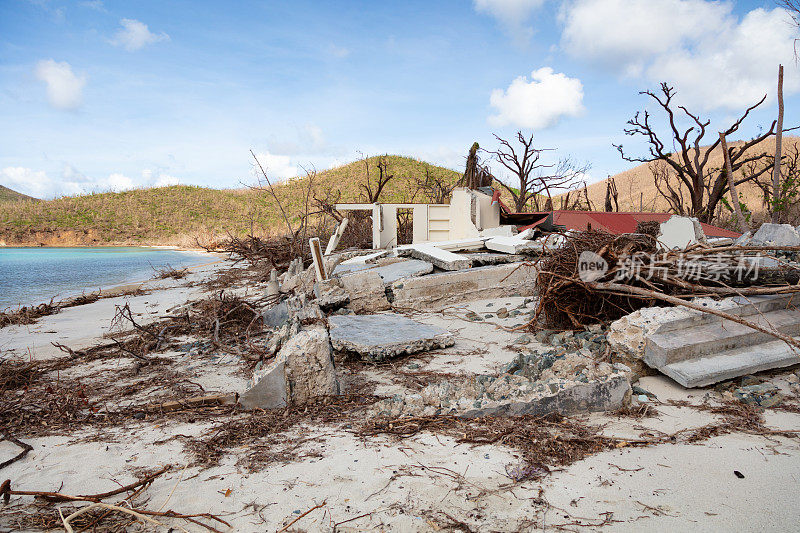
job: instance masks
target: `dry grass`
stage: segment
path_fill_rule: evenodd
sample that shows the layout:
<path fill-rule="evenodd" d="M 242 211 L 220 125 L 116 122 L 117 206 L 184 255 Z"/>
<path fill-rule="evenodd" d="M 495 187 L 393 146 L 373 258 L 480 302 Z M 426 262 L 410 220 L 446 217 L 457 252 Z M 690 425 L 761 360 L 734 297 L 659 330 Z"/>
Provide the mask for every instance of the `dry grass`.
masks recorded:
<path fill-rule="evenodd" d="M 284 230 L 285 226 L 275 200 L 269 195 L 248 190 L 219 190 L 189 186 L 166 187 L 94 194 L 43 201 L 24 201 L 5 203 L 0 213 L 0 239 L 8 244 L 87 245 L 110 244 L 169 244 L 194 247 L 196 237 L 205 243 L 217 242 L 231 235 L 242 237 L 249 234 L 264 236 Z M 387 156 L 388 172 L 396 177 L 388 183 L 381 196 L 383 202 L 427 201 L 421 197 L 413 197 L 417 189 L 415 179 L 429 172 L 449 182 L 454 182 L 461 177 L 457 172 L 407 157 Z M 360 185 L 366 181 L 366 171 L 361 160 L 346 165 L 317 173 L 313 187 L 317 191 L 341 190 L 341 202 L 360 201 Z M 295 226 L 303 212 L 307 177 L 291 179 L 276 186 L 276 194 Z M 369 158 L 371 176 L 377 174 L 377 157 Z"/>

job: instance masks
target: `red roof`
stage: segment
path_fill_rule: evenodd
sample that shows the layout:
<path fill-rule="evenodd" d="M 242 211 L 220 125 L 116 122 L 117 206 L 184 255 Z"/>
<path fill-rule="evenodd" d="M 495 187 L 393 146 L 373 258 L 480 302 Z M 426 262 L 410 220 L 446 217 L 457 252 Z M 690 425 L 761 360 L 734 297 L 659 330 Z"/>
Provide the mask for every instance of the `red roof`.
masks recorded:
<path fill-rule="evenodd" d="M 553 211 L 553 223 L 564 226 L 568 229 L 584 231 L 588 229 L 589 225 L 594 229 L 604 230 L 613 234 L 634 233 L 638 222 L 653 221 L 662 223 L 668 220 L 673 214 L 667 213 L 629 212 L 572 211 Z M 742 234 L 707 224 L 701 223 L 705 235 L 709 237 L 724 237 L 737 238 Z"/>

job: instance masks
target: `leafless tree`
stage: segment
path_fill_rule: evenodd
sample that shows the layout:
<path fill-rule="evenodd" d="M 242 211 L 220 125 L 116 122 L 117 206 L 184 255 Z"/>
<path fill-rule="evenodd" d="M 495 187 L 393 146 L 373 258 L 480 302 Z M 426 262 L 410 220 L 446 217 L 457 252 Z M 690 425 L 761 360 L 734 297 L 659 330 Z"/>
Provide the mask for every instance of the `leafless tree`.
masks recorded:
<path fill-rule="evenodd" d="M 746 171 L 747 173 L 756 174 L 762 177 L 755 180 L 755 184 L 761 189 L 764 207 L 773 215 L 778 215 L 774 218 L 780 223 L 797 223 L 800 209 L 800 147 L 797 143 L 787 144 L 785 152 L 782 154 L 778 201 L 775 200 L 774 185 L 772 178 L 767 172 L 760 172 L 761 168 L 772 169 L 774 164 L 774 156 L 770 155 L 762 161 L 750 163 Z"/>
<path fill-rule="evenodd" d="M 481 164 L 479 152 L 480 148 L 479 143 L 474 142 L 469 151 L 466 162 L 465 171 L 458 185 L 471 189 L 476 189 L 483 187 L 491 186 L 494 178 L 489 170 L 486 166 Z"/>
<path fill-rule="evenodd" d="M 606 212 L 614 212 L 619 211 L 619 203 L 618 198 L 619 198 L 615 179 L 610 177 L 606 180 L 606 191 L 605 202 L 604 207 Z"/>
<path fill-rule="evenodd" d="M 388 168 L 388 164 L 386 156 L 382 156 L 378 158 L 377 166 L 379 174 L 376 182 L 373 181 L 370 174 L 369 159 L 365 157 L 361 157 L 365 166 L 365 183 L 360 184 L 361 193 L 360 194 L 365 203 L 377 203 L 387 183 L 393 179 L 394 175 L 389 173 Z"/>
<path fill-rule="evenodd" d="M 515 211 L 522 212 L 531 200 L 536 211 L 540 210 L 542 201 L 549 199 L 552 205 L 552 196 L 574 188 L 581 183 L 583 176 L 588 169 L 588 165 L 577 165 L 569 158 L 564 158 L 555 163 L 547 164 L 541 161 L 543 153 L 552 149 L 535 148 L 533 134 L 527 137 L 519 130 L 516 135 L 516 140 L 519 146 L 515 147 L 510 141 L 494 135 L 500 145 L 496 151 L 486 151 L 498 162 L 513 175 L 514 187 L 498 179 L 499 184 L 512 195 Z"/>
<path fill-rule="evenodd" d="M 662 83 L 659 93 L 644 91 L 640 93 L 653 99 L 667 116 L 671 139 L 667 142 L 662 140 L 651 122 L 651 116 L 648 111 L 638 112 L 627 122 L 628 126 L 624 131 L 626 135 L 644 137 L 649 147 L 649 154 L 642 156 L 630 156 L 625 153 L 622 145 L 614 145 L 626 161 L 643 163 L 663 162 L 677 178 L 677 193 L 687 192 L 687 214 L 698 217 L 702 222 L 710 222 L 719 203 L 728 190 L 727 174 L 724 165 L 718 168 L 710 167 L 709 160 L 712 153 L 721 144 L 718 137 L 707 147 L 702 147 L 710 122 L 674 103 L 675 90 L 666 83 Z M 774 120 L 769 129 L 752 139 L 729 149 L 731 167 L 734 173 L 749 162 L 766 158 L 765 152 L 748 155 L 748 151 L 769 137 L 775 135 L 776 122 Z M 736 132 L 751 112 L 766 100 L 766 94 L 760 101 L 745 110 L 737 120 L 723 132 L 726 137 Z M 756 179 L 757 175 L 747 175 L 735 181 L 736 185 Z M 682 120 L 689 121 L 689 126 L 685 128 L 678 123 Z M 668 199 L 674 197 L 671 191 L 661 195 Z M 677 153 L 668 150 L 667 146 L 672 146 Z M 667 180 L 673 178 L 668 175 Z M 658 178 L 654 176 L 658 185 Z"/>
<path fill-rule="evenodd" d="M 458 183 L 457 181 L 449 180 L 441 175 L 436 175 L 431 171 L 430 167 L 426 164 L 424 177 L 414 177 L 416 191 L 420 191 L 430 202 L 438 204 L 448 204 L 453 190 Z"/>
<path fill-rule="evenodd" d="M 283 237 L 286 241 L 289 251 L 289 255 L 293 257 L 305 257 L 307 250 L 307 239 L 312 212 L 311 208 L 314 185 L 316 178 L 316 170 L 313 166 L 309 169 L 302 167 L 306 174 L 306 188 L 304 193 L 302 210 L 296 217 L 290 217 L 268 176 L 266 171 L 252 149 L 251 154 L 254 160 L 254 165 L 257 170 L 258 180 L 256 186 L 249 186 L 253 190 L 260 193 L 268 193 L 274 200 L 278 207 L 285 224 L 287 232 Z M 297 223 L 295 227 L 295 218 Z"/>

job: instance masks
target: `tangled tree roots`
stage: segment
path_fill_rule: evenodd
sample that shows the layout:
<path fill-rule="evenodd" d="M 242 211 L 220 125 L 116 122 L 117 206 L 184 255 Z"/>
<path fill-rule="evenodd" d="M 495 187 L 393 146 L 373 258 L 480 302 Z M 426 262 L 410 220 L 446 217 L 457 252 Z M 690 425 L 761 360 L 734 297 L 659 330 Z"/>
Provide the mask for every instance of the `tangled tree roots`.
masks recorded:
<path fill-rule="evenodd" d="M 579 271 L 579 263 L 584 252 L 592 252 L 604 260 L 609 267 L 609 272 L 618 265 L 620 259 L 636 253 L 656 253 L 656 240 L 652 235 L 636 234 L 617 235 L 595 230 L 570 234 L 562 246 L 539 261 L 536 287 L 539 297 L 536 318 L 546 327 L 561 329 L 583 328 L 587 324 L 617 319 L 631 312 L 652 304 L 644 300 L 621 295 L 603 294 L 593 291 L 582 282 Z"/>

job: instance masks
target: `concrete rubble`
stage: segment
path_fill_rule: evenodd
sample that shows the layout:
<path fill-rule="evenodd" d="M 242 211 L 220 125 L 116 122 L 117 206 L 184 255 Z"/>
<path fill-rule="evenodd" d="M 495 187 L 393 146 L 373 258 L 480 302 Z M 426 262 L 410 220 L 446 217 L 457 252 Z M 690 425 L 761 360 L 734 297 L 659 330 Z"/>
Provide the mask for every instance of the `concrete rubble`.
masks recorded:
<path fill-rule="evenodd" d="M 335 366 L 321 363 L 333 359 L 330 353 L 376 363 L 454 346 L 459 338 L 448 330 L 403 316 L 407 310 L 428 313 L 478 301 L 535 295 L 536 267 L 528 260 L 561 245 L 571 233 L 538 235 L 532 227 L 518 234 L 498 226 L 461 239 L 400 246 L 395 249 L 329 255 L 306 269 L 293 261 L 279 288 L 294 294 L 264 312 L 264 324 L 275 331 L 265 346 L 267 354 L 277 354 L 273 363 L 256 371 L 242 402 L 281 406 L 308 395 L 290 381 L 300 373 L 292 364 L 309 359 L 304 353 L 311 346 L 321 346 L 321 358 L 314 363 L 322 378 L 311 380 L 315 395 L 330 394 L 339 390 Z M 518 336 L 513 343 L 519 353 L 497 373 L 466 375 L 458 379 L 434 380 L 420 392 L 392 395 L 376 405 L 373 412 L 389 416 L 449 413 L 464 416 L 604 410 L 616 409 L 630 400 L 632 382 L 660 370 L 686 387 L 703 386 L 761 370 L 794 364 L 794 354 L 782 341 L 706 313 L 681 307 L 648 307 L 625 316 L 604 329 L 595 328 L 582 333 L 541 331 Z M 759 296 L 749 298 L 699 299 L 696 304 L 777 325 L 780 331 L 800 335 L 800 317 L 790 304 L 791 296 Z M 697 218 L 674 216 L 660 225 L 658 239 L 664 248 L 680 249 L 697 244 L 708 246 L 734 246 L 734 238 L 706 238 Z M 800 242 L 800 236 L 792 226 L 765 224 L 750 238 L 747 234 L 736 243 L 794 246 Z M 523 302 L 522 311 L 501 306 L 485 317 L 470 310 L 463 317 L 469 321 L 512 320 L 528 314 L 528 307 Z M 275 275 L 268 284 L 268 294 L 275 294 Z M 331 279 L 318 280 L 330 272 Z"/>
<path fill-rule="evenodd" d="M 766 246 L 800 246 L 800 234 L 797 229 L 788 224 L 780 224 L 764 223 L 756 232 L 748 242 L 749 245 Z"/>
<path fill-rule="evenodd" d="M 455 342 L 453 334 L 444 329 L 424 324 L 395 313 L 384 313 L 373 315 L 331 316 L 328 320 L 332 345 L 336 351 L 353 353 L 368 361 L 381 362 L 405 354 L 410 354 L 452 346 Z"/>
<path fill-rule="evenodd" d="M 298 332 L 284 343 L 274 360 L 263 368 L 257 367 L 247 389 L 240 397 L 241 404 L 247 408 L 260 408 L 269 409 L 285 407 L 290 404 L 302 405 L 316 397 L 340 394 L 341 389 L 334 365 L 328 332 L 323 326 L 316 326 Z"/>

